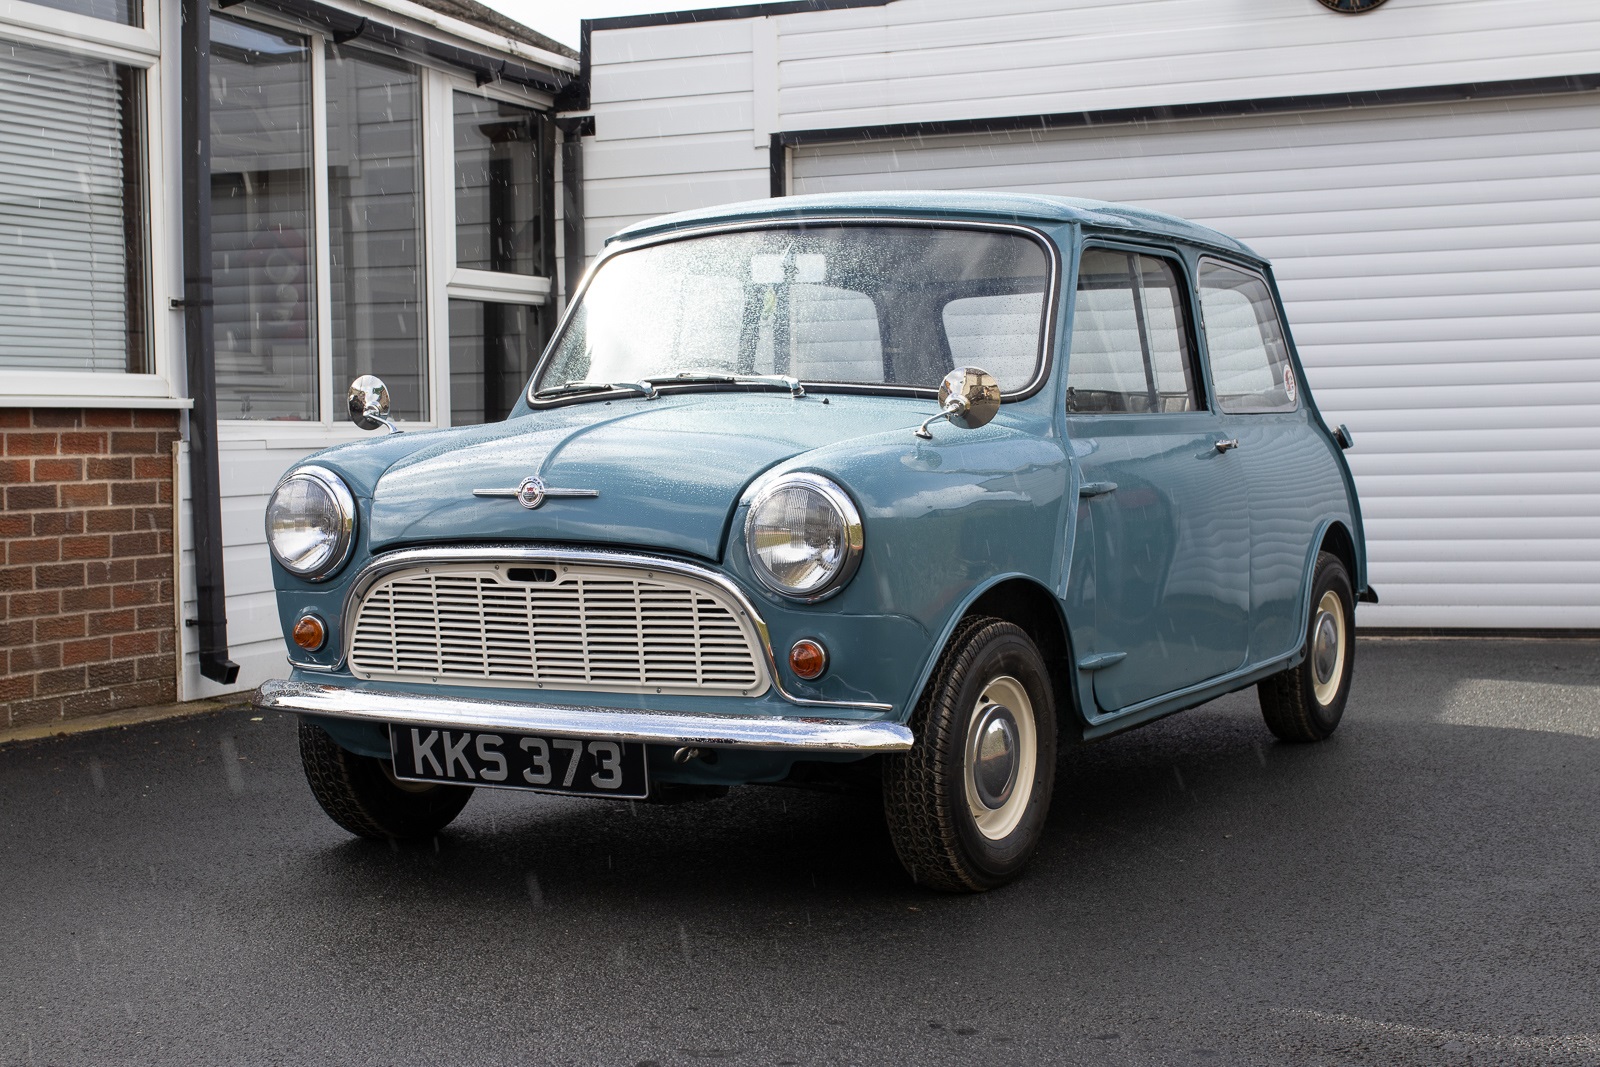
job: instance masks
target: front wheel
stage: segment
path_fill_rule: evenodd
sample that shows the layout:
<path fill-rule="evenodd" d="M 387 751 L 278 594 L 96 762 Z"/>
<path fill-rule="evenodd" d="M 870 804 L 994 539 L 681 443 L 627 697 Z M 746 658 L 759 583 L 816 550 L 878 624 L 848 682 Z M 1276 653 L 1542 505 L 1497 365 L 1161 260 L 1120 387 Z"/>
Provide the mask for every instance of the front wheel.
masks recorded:
<path fill-rule="evenodd" d="M 354 754 L 338 745 L 324 729 L 302 719 L 299 725 L 299 742 L 305 775 L 316 800 L 334 822 L 355 835 L 372 839 L 411 840 L 430 838 L 456 818 L 471 797 L 472 787 L 406 781 L 395 778 L 388 760 Z"/>
<path fill-rule="evenodd" d="M 965 622 L 953 636 L 912 719 L 915 741 L 910 751 L 885 760 L 883 786 L 886 817 L 897 855 L 916 883 L 953 892 L 977 892 L 1001 886 L 1018 875 L 1038 845 L 1050 803 L 1055 770 L 1056 717 L 1048 671 L 1033 642 L 1017 625 L 986 617 Z"/>
<path fill-rule="evenodd" d="M 1348 698 L 1354 666 L 1354 599 L 1352 582 L 1344 563 L 1331 553 L 1321 552 L 1317 558 L 1302 661 L 1295 667 L 1259 682 L 1258 697 L 1266 724 L 1279 739 L 1288 742 L 1313 742 L 1327 739 L 1339 725 Z"/>

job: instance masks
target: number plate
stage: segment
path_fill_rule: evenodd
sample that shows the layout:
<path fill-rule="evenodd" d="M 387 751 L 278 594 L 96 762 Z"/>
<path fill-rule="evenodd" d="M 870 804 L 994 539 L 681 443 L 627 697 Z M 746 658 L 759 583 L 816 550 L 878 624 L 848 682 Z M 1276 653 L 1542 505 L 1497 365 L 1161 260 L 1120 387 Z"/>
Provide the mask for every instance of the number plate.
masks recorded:
<path fill-rule="evenodd" d="M 584 739 L 391 725 L 390 734 L 395 777 L 408 780 L 521 789 L 562 794 L 622 798 L 644 798 L 649 794 L 644 744 L 601 739 Z"/>

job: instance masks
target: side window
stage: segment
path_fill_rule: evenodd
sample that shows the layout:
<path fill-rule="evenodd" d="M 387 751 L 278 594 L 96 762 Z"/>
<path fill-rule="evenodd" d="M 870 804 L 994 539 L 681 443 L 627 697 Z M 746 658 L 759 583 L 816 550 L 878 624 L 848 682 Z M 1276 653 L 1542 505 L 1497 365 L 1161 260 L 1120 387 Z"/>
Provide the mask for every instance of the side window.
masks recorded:
<path fill-rule="evenodd" d="M 1080 262 L 1067 381 L 1067 409 L 1079 413 L 1145 413 L 1190 411 L 1198 409 L 1186 299 L 1180 273 L 1170 261 L 1152 256 L 1105 249 L 1089 249 Z"/>
<path fill-rule="evenodd" d="M 1297 405 L 1297 387 L 1289 361 L 1284 332 L 1268 287 L 1259 275 L 1212 261 L 1202 260 L 1199 278 L 1201 309 L 1212 375 L 1219 406 L 1228 413 L 1293 411 Z"/>

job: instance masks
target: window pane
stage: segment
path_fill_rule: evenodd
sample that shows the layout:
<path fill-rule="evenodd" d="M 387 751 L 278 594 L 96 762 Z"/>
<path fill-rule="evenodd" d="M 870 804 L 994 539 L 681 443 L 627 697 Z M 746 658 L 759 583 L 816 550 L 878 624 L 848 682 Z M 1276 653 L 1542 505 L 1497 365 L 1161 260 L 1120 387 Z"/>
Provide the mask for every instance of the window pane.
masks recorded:
<path fill-rule="evenodd" d="M 1201 304 L 1212 376 L 1220 408 L 1228 412 L 1266 412 L 1295 410 L 1296 402 L 1292 372 L 1289 368 L 1287 346 L 1272 297 L 1264 281 L 1257 275 L 1203 260 L 1200 275 Z"/>
<path fill-rule="evenodd" d="M 18 43 L 0 43 L 0 192 L 0 368 L 143 373 L 147 370 L 143 156 L 142 73 L 113 64 Z"/>
<path fill-rule="evenodd" d="M 353 377 L 370 372 L 382 378 L 390 390 L 394 418 L 416 420 L 428 418 L 422 239 L 420 83 L 416 69 L 400 62 L 330 45 L 328 50 L 327 91 L 331 273 L 332 355 L 335 391 L 340 394 Z"/>
<path fill-rule="evenodd" d="M 143 26 L 142 0 L 27 0 L 32 3 L 52 9 L 75 13 L 132 26 Z"/>
<path fill-rule="evenodd" d="M 1029 384 L 1036 370 L 1038 326 L 1044 311 L 1044 293 L 1026 293 L 961 298 L 945 305 L 942 316 L 954 364 L 979 367 L 994 376 L 1004 391 L 1019 391 Z"/>
<path fill-rule="evenodd" d="M 1067 403 L 1068 411 L 1134 413 L 1186 411 L 1198 408 L 1191 372 L 1192 363 L 1184 290 L 1176 269 L 1166 259 L 1094 248 L 1083 255 L 1075 301 L 1072 341 L 1069 358 Z"/>
<path fill-rule="evenodd" d="M 550 275 L 544 205 L 542 116 L 530 109 L 458 92 L 453 94 L 456 204 L 456 258 L 458 267 L 530 275 Z"/>
<path fill-rule="evenodd" d="M 315 420 L 318 413 L 312 191 L 310 46 L 306 38 L 212 14 L 211 25 L 212 219 L 215 353 L 218 415 L 227 419 Z"/>
<path fill-rule="evenodd" d="M 545 328 L 542 309 L 538 307 L 460 300 L 450 300 L 450 370 L 451 422 L 456 426 L 503 420 L 517 401 L 543 345 Z"/>

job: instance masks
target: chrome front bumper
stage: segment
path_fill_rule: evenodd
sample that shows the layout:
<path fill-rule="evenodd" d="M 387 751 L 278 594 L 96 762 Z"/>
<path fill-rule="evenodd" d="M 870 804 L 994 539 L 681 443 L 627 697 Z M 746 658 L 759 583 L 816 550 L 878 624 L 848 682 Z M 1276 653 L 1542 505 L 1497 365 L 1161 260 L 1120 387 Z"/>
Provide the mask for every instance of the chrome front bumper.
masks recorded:
<path fill-rule="evenodd" d="M 914 742 L 910 728 L 897 723 L 819 718 L 787 718 L 763 716 L 665 713 L 450 697 L 418 692 L 381 692 L 330 685 L 283 680 L 264 683 L 252 699 L 257 708 L 372 722 L 492 731 L 540 733 L 567 737 L 613 739 L 666 745 L 804 752 L 869 754 L 907 751 Z"/>

